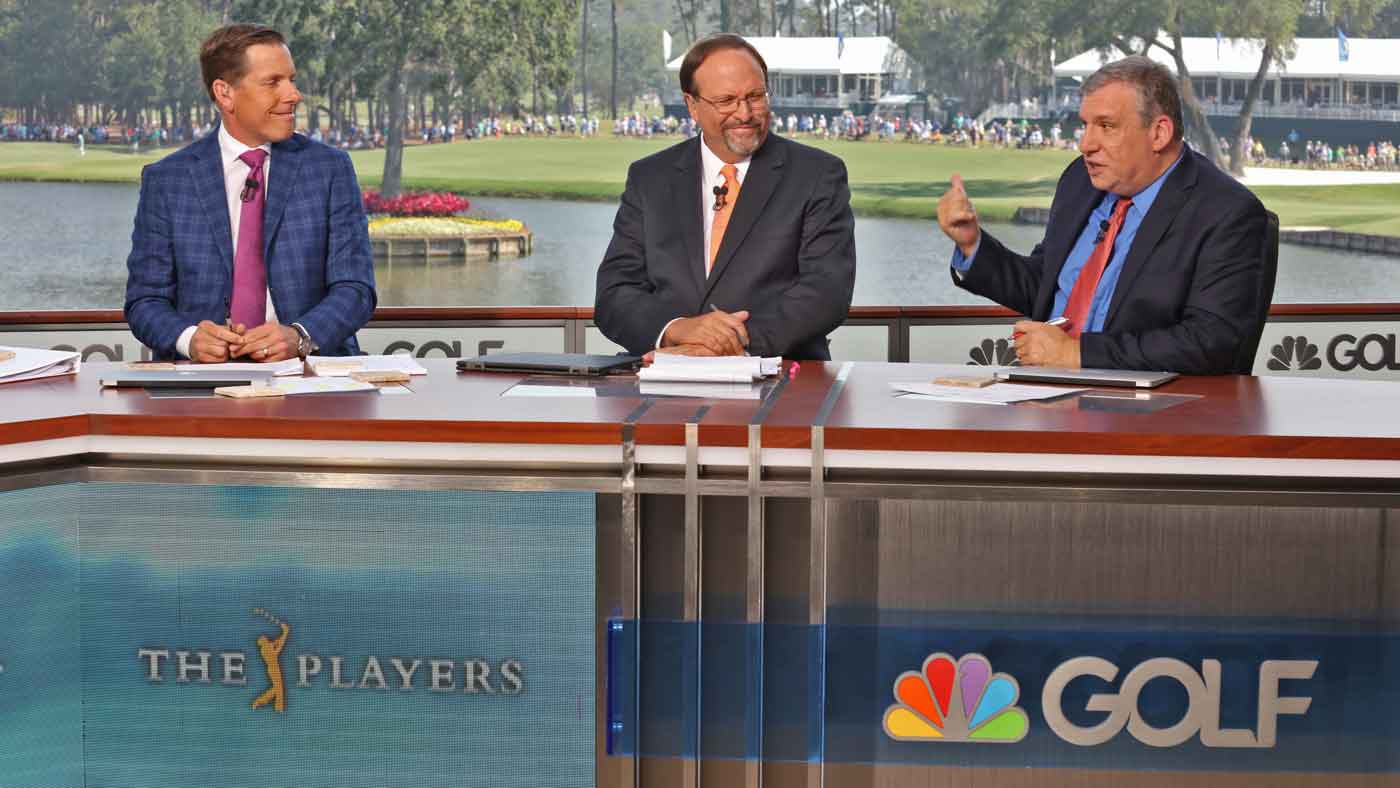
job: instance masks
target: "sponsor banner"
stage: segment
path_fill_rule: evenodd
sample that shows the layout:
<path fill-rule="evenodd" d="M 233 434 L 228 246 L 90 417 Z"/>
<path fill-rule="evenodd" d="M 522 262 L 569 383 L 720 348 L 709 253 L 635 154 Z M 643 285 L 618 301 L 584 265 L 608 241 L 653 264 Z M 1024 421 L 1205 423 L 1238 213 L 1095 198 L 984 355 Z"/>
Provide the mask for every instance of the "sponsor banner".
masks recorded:
<path fill-rule="evenodd" d="M 562 326 L 502 326 L 462 327 L 365 328 L 356 333 L 363 352 L 371 354 L 408 354 L 420 358 L 465 358 L 495 352 L 523 352 L 527 351 L 561 353 L 566 350 L 566 329 Z"/>
<path fill-rule="evenodd" d="M 1397 325 L 1393 322 L 1282 322 L 1266 324 L 1257 355 L 1254 370 L 1255 375 L 1270 375 L 1339 378 L 1400 379 L 1400 357 L 1397 353 Z"/>
<path fill-rule="evenodd" d="M 1117 619 L 1071 616 L 934 616 L 903 611 L 880 611 L 881 617 L 918 626 L 704 624 L 704 641 L 698 644 L 695 625 L 675 622 L 617 622 L 609 648 L 617 654 L 609 684 L 610 751 L 616 754 L 729 758 L 953 766 L 1245 772 L 1400 772 L 1400 754 L 1392 745 L 1400 724 L 1400 633 L 1363 623 L 1210 619 Z M 639 637 L 642 669 L 639 698 L 624 669 Z M 701 700 L 685 693 L 680 683 L 657 676 L 701 675 Z"/>
<path fill-rule="evenodd" d="M 484 787 L 593 786 L 594 496 L 582 493 L 415 492 L 90 484 L 0 493 L 0 700 L 0 785 L 42 788 L 78 785 L 165 786 L 477 786 Z"/>
<path fill-rule="evenodd" d="M 501 351 L 565 352 L 567 331 L 565 326 L 496 325 L 492 326 L 474 326 L 379 328 L 371 326 L 356 333 L 363 351 L 372 354 L 407 354 L 421 358 L 460 358 Z M 151 352 L 126 329 L 82 330 L 0 331 L 0 344 L 57 349 L 81 352 L 84 361 L 145 361 L 151 359 Z"/>
<path fill-rule="evenodd" d="M 1334 378 L 1400 379 L 1400 342 L 1394 322 L 1306 322 L 1280 321 L 1265 324 L 1252 374 Z M 1011 320 L 1003 323 L 970 324 L 912 325 L 909 329 L 909 360 L 915 362 L 967 364 L 977 366 L 1011 366 L 1017 363 L 1010 337 Z"/>
<path fill-rule="evenodd" d="M 910 362 L 961 364 L 980 366 L 1011 366 L 1016 364 L 1015 350 L 1011 343 L 1011 320 L 1000 323 L 976 324 L 915 325 L 909 326 L 909 358 Z"/>

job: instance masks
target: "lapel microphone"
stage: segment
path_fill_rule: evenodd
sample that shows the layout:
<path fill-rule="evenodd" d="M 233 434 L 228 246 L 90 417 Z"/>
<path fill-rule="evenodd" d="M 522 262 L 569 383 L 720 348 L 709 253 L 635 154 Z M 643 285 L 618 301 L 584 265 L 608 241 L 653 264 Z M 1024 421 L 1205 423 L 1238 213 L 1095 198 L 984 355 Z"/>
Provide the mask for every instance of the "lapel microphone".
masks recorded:
<path fill-rule="evenodd" d="M 721 185 L 713 187 L 713 193 L 715 197 L 715 201 L 712 209 L 717 212 L 721 210 L 726 203 L 726 196 L 728 192 L 727 185 Z"/>
<path fill-rule="evenodd" d="M 1099 226 L 1098 233 L 1094 242 L 1095 245 L 1102 243 L 1110 226 L 1110 222 L 1107 220 L 1102 220 Z"/>
<path fill-rule="evenodd" d="M 245 180 L 240 196 L 241 202 L 248 202 L 252 201 L 259 186 L 259 182 L 250 177 Z"/>

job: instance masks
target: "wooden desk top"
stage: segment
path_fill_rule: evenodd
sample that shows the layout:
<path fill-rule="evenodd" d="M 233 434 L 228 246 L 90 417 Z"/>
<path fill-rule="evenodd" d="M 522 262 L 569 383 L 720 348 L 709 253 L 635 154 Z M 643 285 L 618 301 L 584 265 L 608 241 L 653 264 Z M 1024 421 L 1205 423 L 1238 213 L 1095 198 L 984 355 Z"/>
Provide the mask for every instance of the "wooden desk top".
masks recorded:
<path fill-rule="evenodd" d="M 1363 381 L 1245 377 L 1181 378 L 1155 391 L 1198 397 L 1154 413 L 1126 413 L 1084 409 L 1074 400 L 1041 405 L 965 405 L 894 398 L 889 382 L 929 380 L 936 373 L 926 365 L 856 363 L 826 422 L 824 439 L 827 450 L 905 451 L 1378 460 L 1400 460 L 1400 384 Z M 79 375 L 0 385 L 0 445 L 91 435 L 185 438 L 256 438 L 293 440 L 586 445 L 620 444 L 623 422 L 648 400 L 638 396 L 583 398 L 502 398 L 521 376 L 457 372 L 451 359 L 424 359 L 430 375 L 412 380 L 412 395 L 345 394 L 246 400 L 220 398 L 154 399 L 139 390 L 102 390 L 97 381 L 119 365 L 86 363 Z M 653 398 L 636 419 L 636 438 L 642 445 L 684 445 L 684 425 L 708 405 L 699 421 L 701 446 L 747 446 L 747 427 L 763 405 L 759 401 Z M 812 427 L 843 364 L 804 364 L 763 418 L 762 438 L 765 449 L 808 449 Z"/>

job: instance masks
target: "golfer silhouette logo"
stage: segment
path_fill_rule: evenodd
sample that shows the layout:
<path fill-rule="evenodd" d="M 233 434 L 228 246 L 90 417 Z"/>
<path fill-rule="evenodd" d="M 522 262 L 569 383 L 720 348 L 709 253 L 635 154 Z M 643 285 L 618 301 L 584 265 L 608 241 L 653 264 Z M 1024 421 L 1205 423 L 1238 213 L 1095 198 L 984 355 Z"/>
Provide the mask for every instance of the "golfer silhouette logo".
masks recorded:
<path fill-rule="evenodd" d="M 264 634 L 257 637 L 257 647 L 264 663 L 270 687 L 253 701 L 252 708 L 256 709 L 271 703 L 276 712 L 285 712 L 285 686 L 280 663 L 280 655 L 286 643 L 290 630 L 289 625 L 264 609 L 254 608 L 253 613 L 264 618 L 269 622 L 279 627 L 281 632 L 274 640 Z"/>

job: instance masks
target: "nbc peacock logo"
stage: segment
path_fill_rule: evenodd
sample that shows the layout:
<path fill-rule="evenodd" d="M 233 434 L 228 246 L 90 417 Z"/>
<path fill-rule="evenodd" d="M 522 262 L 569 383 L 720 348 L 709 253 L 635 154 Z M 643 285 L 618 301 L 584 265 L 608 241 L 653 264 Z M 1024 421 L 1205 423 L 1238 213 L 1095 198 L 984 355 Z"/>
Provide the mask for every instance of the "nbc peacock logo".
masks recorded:
<path fill-rule="evenodd" d="M 883 719 L 884 732 L 893 739 L 902 741 L 1014 743 L 1023 739 L 1028 733 L 1028 716 L 1015 704 L 1019 698 L 1019 686 L 1016 679 L 1004 673 L 993 673 L 990 662 L 980 654 L 967 654 L 955 662 L 951 655 L 936 652 L 925 660 L 920 672 L 906 671 L 894 682 L 893 693 L 897 703 L 888 707 Z"/>

